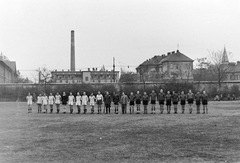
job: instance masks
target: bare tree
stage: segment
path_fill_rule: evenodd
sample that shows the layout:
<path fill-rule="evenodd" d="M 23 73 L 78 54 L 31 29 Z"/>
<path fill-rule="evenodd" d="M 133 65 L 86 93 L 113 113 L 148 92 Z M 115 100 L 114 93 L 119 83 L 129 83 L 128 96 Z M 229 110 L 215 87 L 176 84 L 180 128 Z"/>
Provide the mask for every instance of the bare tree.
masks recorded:
<path fill-rule="evenodd" d="M 41 68 L 40 68 L 37 70 L 35 71 L 38 73 L 39 79 L 39 83 L 43 83 L 44 85 L 44 92 L 46 92 L 46 87 L 48 82 L 49 83 L 51 80 L 51 71 L 49 71 L 45 66 Z"/>
<path fill-rule="evenodd" d="M 218 82 L 219 89 L 221 89 L 222 83 L 227 77 L 228 72 L 231 72 L 233 68 L 233 65 L 228 62 L 226 62 L 226 57 L 230 58 L 230 55 L 226 53 L 223 52 L 225 51 L 220 51 L 216 52 L 212 51 L 213 52 L 209 52 L 209 59 L 210 65 L 209 67 L 212 72 L 212 73 L 216 74 L 217 78 L 217 82 Z"/>

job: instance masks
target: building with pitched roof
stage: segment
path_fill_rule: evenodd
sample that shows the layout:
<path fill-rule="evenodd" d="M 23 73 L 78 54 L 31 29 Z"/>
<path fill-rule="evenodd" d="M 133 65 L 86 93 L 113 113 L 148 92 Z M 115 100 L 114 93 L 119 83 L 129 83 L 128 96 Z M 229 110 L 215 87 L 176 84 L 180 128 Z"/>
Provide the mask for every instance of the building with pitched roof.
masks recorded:
<path fill-rule="evenodd" d="M 5 56 L 1 54 L 0 57 L 0 83 L 14 83 L 16 79 L 17 76 L 16 71 L 16 63 L 15 61 L 11 61 Z"/>
<path fill-rule="evenodd" d="M 152 82 L 156 82 L 165 81 L 173 79 L 180 81 L 191 81 L 193 80 L 193 76 L 192 72 L 193 68 L 193 60 L 182 53 L 178 50 L 175 53 L 175 51 L 167 53 L 167 55 L 163 54 L 164 55 L 157 55 L 145 61 L 136 68 L 136 70 L 139 75 L 140 82 L 141 81 Z"/>

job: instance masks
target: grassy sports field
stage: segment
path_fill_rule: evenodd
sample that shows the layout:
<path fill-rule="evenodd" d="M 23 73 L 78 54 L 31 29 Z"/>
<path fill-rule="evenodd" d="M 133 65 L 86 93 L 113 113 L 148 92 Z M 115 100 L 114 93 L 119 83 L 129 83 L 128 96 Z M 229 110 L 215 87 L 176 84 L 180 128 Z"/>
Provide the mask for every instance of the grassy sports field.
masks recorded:
<path fill-rule="evenodd" d="M 197 115 L 194 107 L 194 114 L 177 114 L 159 114 L 159 105 L 157 108 L 158 112 L 154 115 L 150 114 L 146 115 L 142 114 L 126 115 L 116 114 L 107 115 L 103 114 L 99 115 L 84 114 L 38 114 L 36 105 L 33 109 L 33 113 L 28 114 L 27 111 L 26 103 L 4 102 L 0 103 L 0 163 L 10 163 L 55 162 L 98 162 L 102 163 L 109 162 L 188 162 L 240 162 L 240 101 L 232 102 L 210 102 L 209 107 L 209 114 L 205 115 Z M 88 107 L 88 114 L 90 109 Z M 76 106 L 74 111 L 76 112 Z"/>

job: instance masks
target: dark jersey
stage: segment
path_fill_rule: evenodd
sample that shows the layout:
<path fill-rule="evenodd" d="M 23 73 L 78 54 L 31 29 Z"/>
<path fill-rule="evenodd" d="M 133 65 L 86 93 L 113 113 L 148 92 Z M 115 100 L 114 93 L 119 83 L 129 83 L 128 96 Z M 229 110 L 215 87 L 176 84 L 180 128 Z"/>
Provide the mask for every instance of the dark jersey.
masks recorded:
<path fill-rule="evenodd" d="M 151 93 L 150 96 L 151 101 L 153 101 L 157 99 L 157 94 L 155 93 Z"/>
<path fill-rule="evenodd" d="M 149 100 L 149 96 L 147 95 L 143 95 L 142 98 L 143 101 L 148 101 Z"/>
<path fill-rule="evenodd" d="M 179 97 L 181 101 L 187 100 L 185 99 L 187 98 L 185 94 L 181 94 Z"/>
<path fill-rule="evenodd" d="M 171 94 L 167 94 L 166 96 L 166 100 L 171 100 L 172 97 Z"/>
<path fill-rule="evenodd" d="M 116 93 L 113 97 L 113 101 L 115 104 L 119 103 L 120 99 L 120 96 L 117 94 Z"/>
<path fill-rule="evenodd" d="M 188 93 L 187 95 L 187 99 L 194 99 L 194 94 L 192 93 Z"/>
<path fill-rule="evenodd" d="M 68 96 L 67 95 L 63 95 L 62 98 L 62 104 L 65 105 L 67 104 L 68 100 Z"/>
<path fill-rule="evenodd" d="M 201 94 L 196 94 L 195 96 L 195 100 L 198 101 L 202 100 L 201 99 Z"/>
<path fill-rule="evenodd" d="M 129 101 L 135 101 L 135 96 L 134 95 L 130 95 L 129 97 Z"/>
<path fill-rule="evenodd" d="M 136 94 L 135 96 L 135 100 L 141 100 L 142 97 L 141 94 Z"/>
<path fill-rule="evenodd" d="M 173 102 L 178 102 L 178 94 L 174 93 L 173 92 L 172 99 Z"/>
<path fill-rule="evenodd" d="M 158 96 L 158 100 L 161 101 L 161 100 L 165 100 L 165 94 L 163 93 L 159 93 Z"/>
<path fill-rule="evenodd" d="M 206 94 L 202 94 L 202 100 L 208 100 L 208 95 Z"/>

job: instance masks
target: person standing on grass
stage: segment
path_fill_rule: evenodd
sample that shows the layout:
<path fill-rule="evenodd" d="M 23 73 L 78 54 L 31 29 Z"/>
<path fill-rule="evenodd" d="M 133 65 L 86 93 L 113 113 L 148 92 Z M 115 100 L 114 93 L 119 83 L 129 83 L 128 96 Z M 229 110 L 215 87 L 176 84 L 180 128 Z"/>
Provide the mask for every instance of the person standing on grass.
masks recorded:
<path fill-rule="evenodd" d="M 166 95 L 166 102 L 167 110 L 167 114 L 170 114 L 171 110 L 171 107 L 172 97 L 170 93 L 170 91 L 168 91 Z"/>
<path fill-rule="evenodd" d="M 81 110 L 81 96 L 79 92 L 77 92 L 76 101 L 77 110 L 77 114 L 80 114 Z"/>
<path fill-rule="evenodd" d="M 48 103 L 49 102 L 50 109 L 50 113 L 54 112 L 53 111 L 53 107 L 55 99 L 55 97 L 51 94 L 53 93 L 50 93 L 48 99 L 49 99 Z"/>
<path fill-rule="evenodd" d="M 115 92 L 114 91 L 113 97 L 113 101 L 115 109 L 115 114 L 118 114 L 118 110 L 120 99 L 119 94 Z"/>
<path fill-rule="evenodd" d="M 43 98 L 42 96 L 44 110 L 44 113 L 48 113 L 47 112 L 48 98 L 46 95 L 46 93 L 44 93 Z"/>
<path fill-rule="evenodd" d="M 60 110 L 61 96 L 62 95 L 59 95 L 58 91 L 55 96 L 55 102 L 57 110 L 57 114 L 58 114 Z"/>
<path fill-rule="evenodd" d="M 142 97 L 143 104 L 144 108 L 144 114 L 148 114 L 147 113 L 148 108 L 147 108 L 149 100 L 149 97 L 145 91 Z"/>
<path fill-rule="evenodd" d="M 195 94 L 195 99 L 197 110 L 197 114 L 200 114 L 200 108 L 201 100 L 201 96 L 200 92 L 197 92 L 197 94 Z"/>
<path fill-rule="evenodd" d="M 89 101 L 91 109 L 91 114 L 95 113 L 94 112 L 94 108 L 96 99 L 94 95 L 93 94 L 92 92 L 91 95 L 89 97 Z"/>
<path fill-rule="evenodd" d="M 73 93 L 71 91 L 70 94 L 68 97 L 68 103 L 70 107 L 70 114 L 74 113 L 73 112 L 73 106 L 75 101 L 75 97 L 71 94 Z"/>
<path fill-rule="evenodd" d="M 182 109 L 182 114 L 184 114 L 185 110 L 186 98 L 187 98 L 185 94 L 184 95 L 184 91 L 182 91 L 180 97 L 180 101 Z"/>
<path fill-rule="evenodd" d="M 87 113 L 87 109 L 88 99 L 89 101 L 87 94 L 86 96 L 86 92 L 83 92 L 82 98 L 81 99 L 83 107 L 84 111 L 83 109 L 84 113 L 85 115 Z"/>
<path fill-rule="evenodd" d="M 156 109 L 155 108 L 157 97 L 157 95 L 153 89 L 151 94 L 150 94 L 151 108 L 151 114 L 155 114 Z"/>
<path fill-rule="evenodd" d="M 134 113 L 134 107 L 135 97 L 133 93 L 134 92 L 131 92 L 129 98 L 130 112 L 130 114 Z"/>
<path fill-rule="evenodd" d="M 68 97 L 64 91 L 62 97 L 63 113 L 65 114 L 66 112 L 66 106 L 68 101 Z"/>
<path fill-rule="evenodd" d="M 160 107 L 160 114 L 162 114 L 164 110 L 164 107 L 165 95 L 162 89 L 161 89 L 159 94 L 158 95 L 158 99 Z"/>
<path fill-rule="evenodd" d="M 126 96 L 124 92 L 123 91 L 120 101 L 122 108 L 122 114 L 126 114 L 127 113 L 126 110 L 127 105 L 128 101 L 128 99 L 127 94 Z"/>
<path fill-rule="evenodd" d="M 33 97 L 29 92 L 26 98 L 27 100 L 28 109 L 28 113 L 31 113 L 32 111 L 32 109 Z"/>
<path fill-rule="evenodd" d="M 101 91 L 99 91 L 96 97 L 98 109 L 98 114 L 99 114 L 103 111 L 101 111 L 103 100 L 103 95 L 99 92 Z"/>
<path fill-rule="evenodd" d="M 194 99 L 194 95 L 190 89 L 188 95 L 187 93 L 187 98 L 189 106 L 189 114 L 192 114 L 193 107 L 192 109 L 193 105 L 192 107 Z"/>
<path fill-rule="evenodd" d="M 140 93 L 139 92 L 138 90 L 135 96 L 135 98 L 137 109 L 137 114 L 140 114 L 140 106 L 142 97 Z"/>
<path fill-rule="evenodd" d="M 104 96 L 104 101 L 106 112 L 104 113 L 109 114 L 110 114 L 111 100 L 111 96 L 110 96 L 108 91 L 107 90 L 105 97 Z"/>
<path fill-rule="evenodd" d="M 208 96 L 205 91 L 203 91 L 202 98 L 203 112 L 203 114 L 205 114 L 205 110 L 206 110 L 206 114 L 208 114 L 208 106 L 207 108 L 208 102 Z"/>
<path fill-rule="evenodd" d="M 172 98 L 172 100 L 174 108 L 174 114 L 177 114 L 177 107 L 179 99 L 178 94 L 173 91 Z"/>
<path fill-rule="evenodd" d="M 42 106 L 43 102 L 42 99 L 42 95 L 40 93 L 37 98 L 38 114 L 39 113 L 43 112 L 42 111 Z"/>

